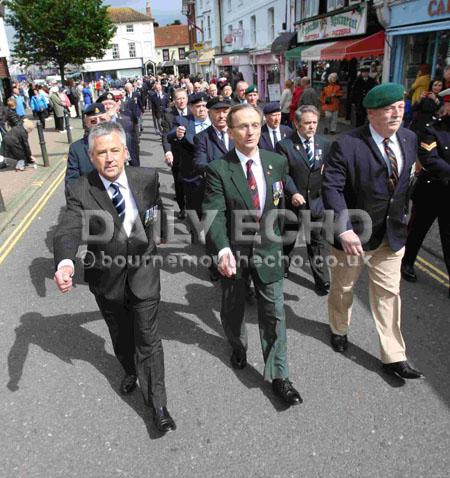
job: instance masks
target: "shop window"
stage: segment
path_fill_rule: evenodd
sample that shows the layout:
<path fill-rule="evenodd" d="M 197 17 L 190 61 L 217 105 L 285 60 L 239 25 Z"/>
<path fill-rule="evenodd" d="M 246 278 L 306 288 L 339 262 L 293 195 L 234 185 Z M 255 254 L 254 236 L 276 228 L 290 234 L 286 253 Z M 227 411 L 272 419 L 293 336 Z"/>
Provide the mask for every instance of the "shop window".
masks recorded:
<path fill-rule="evenodd" d="M 126 26 L 126 32 L 129 33 L 134 32 L 134 26 L 133 24 L 129 24 L 127 25 Z"/>
<path fill-rule="evenodd" d="M 163 61 L 169 61 L 169 49 L 164 49 L 162 50 L 163 56 Z"/>
<path fill-rule="evenodd" d="M 120 59 L 119 46 L 118 44 L 113 44 L 112 47 L 112 55 L 113 59 Z"/>
<path fill-rule="evenodd" d="M 131 58 L 135 58 L 136 56 L 136 46 L 134 42 L 132 42 L 128 44 L 129 50 L 129 57 Z"/>
<path fill-rule="evenodd" d="M 185 49 L 183 46 L 182 48 L 178 48 L 178 52 L 179 58 L 180 60 L 184 60 L 185 58 Z"/>

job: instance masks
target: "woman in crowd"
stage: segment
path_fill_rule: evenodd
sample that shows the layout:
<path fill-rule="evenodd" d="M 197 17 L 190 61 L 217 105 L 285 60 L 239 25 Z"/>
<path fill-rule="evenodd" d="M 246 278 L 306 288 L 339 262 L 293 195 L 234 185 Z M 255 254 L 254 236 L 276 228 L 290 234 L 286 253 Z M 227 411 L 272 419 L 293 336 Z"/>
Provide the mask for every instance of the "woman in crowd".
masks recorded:
<path fill-rule="evenodd" d="M 424 93 L 428 88 L 431 80 L 430 73 L 430 66 L 427 64 L 422 64 L 419 68 L 416 79 L 412 85 L 410 90 L 411 100 L 412 106 L 419 102 L 422 97 L 422 93 Z"/>
<path fill-rule="evenodd" d="M 16 111 L 16 101 L 14 97 L 10 97 L 7 101 L 7 107 L 4 112 L 4 121 L 7 129 L 10 129 L 17 125 L 21 123 L 21 119 L 18 115 Z"/>
<path fill-rule="evenodd" d="M 55 86 L 50 89 L 50 94 L 49 101 L 52 107 L 54 116 L 55 124 L 55 129 L 61 133 L 65 132 L 64 123 L 64 114 L 65 104 L 61 99 L 59 94 L 59 90 L 57 86 Z"/>
<path fill-rule="evenodd" d="M 331 73 L 328 77 L 328 83 L 322 90 L 320 100 L 325 116 L 325 121 L 324 134 L 336 134 L 337 130 L 337 121 L 339 109 L 339 99 L 343 94 L 342 87 L 337 83 L 338 77 L 336 73 Z"/>
<path fill-rule="evenodd" d="M 444 99 L 439 94 L 443 88 L 443 81 L 439 79 L 433 79 L 430 83 L 428 89 L 422 93 L 421 99 L 413 106 L 413 120 L 410 127 L 413 131 L 418 132 L 435 117 L 443 105 Z"/>
<path fill-rule="evenodd" d="M 232 93 L 232 89 L 230 85 L 226 84 L 222 89 L 222 96 L 227 99 L 231 100 Z"/>
<path fill-rule="evenodd" d="M 295 112 L 298 108 L 303 91 L 303 88 L 301 84 L 301 79 L 302 78 L 298 77 L 295 80 L 294 85 L 295 85 L 290 105 L 289 118 L 290 122 L 293 123 L 294 119 L 294 114 Z"/>
<path fill-rule="evenodd" d="M 92 97 L 92 93 L 88 83 L 85 82 L 82 90 L 82 94 L 84 106 L 84 108 L 86 108 L 93 103 Z"/>
<path fill-rule="evenodd" d="M 30 106 L 34 114 L 40 121 L 43 128 L 45 129 L 45 121 L 47 117 L 47 103 L 45 98 L 43 94 L 41 94 L 39 90 L 33 88 L 30 102 Z"/>
<path fill-rule="evenodd" d="M 289 119 L 290 107 L 292 100 L 293 93 L 292 88 L 293 90 L 293 84 L 292 80 L 285 80 L 285 87 L 281 95 L 280 101 L 281 115 L 281 122 L 285 125 L 289 125 L 290 123 Z"/>
<path fill-rule="evenodd" d="M 16 167 L 16 171 L 23 171 L 26 166 L 35 166 L 35 159 L 31 152 L 28 140 L 28 136 L 34 128 L 33 122 L 26 118 L 25 118 L 22 123 L 15 126 L 6 134 L 3 140 L 3 146 L 4 156 L 7 158 L 11 158 L 17 161 Z"/>

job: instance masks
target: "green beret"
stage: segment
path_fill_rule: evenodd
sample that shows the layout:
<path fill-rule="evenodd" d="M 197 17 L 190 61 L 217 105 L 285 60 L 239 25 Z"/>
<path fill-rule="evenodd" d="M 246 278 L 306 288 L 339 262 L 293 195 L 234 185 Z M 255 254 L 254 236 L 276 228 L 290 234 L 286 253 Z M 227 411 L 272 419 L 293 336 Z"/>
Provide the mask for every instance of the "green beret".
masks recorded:
<path fill-rule="evenodd" d="M 379 85 L 378 85 L 371 89 L 366 96 L 363 101 L 363 106 L 368 109 L 376 109 L 384 107 L 392 104 L 398 101 L 404 100 L 404 89 L 401 84 L 393 83 L 384 83 Z"/>
<path fill-rule="evenodd" d="M 254 93 L 258 93 L 258 91 L 257 86 L 253 84 L 254 85 L 250 85 L 245 91 L 245 94 Z"/>

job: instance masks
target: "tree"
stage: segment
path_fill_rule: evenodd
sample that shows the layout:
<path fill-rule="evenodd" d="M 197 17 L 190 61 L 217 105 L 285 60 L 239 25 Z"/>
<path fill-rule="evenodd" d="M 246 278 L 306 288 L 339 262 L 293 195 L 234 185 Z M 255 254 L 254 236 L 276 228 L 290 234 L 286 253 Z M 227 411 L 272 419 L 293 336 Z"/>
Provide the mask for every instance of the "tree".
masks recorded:
<path fill-rule="evenodd" d="M 8 10 L 7 22 L 15 28 L 16 43 L 13 53 L 15 57 L 27 64 L 52 62 L 58 65 L 62 81 L 64 82 L 64 69 L 67 64 L 81 65 L 89 57 L 103 57 L 115 32 L 116 28 L 108 16 L 107 7 L 103 5 L 102 0 L 10 0 L 6 2 Z"/>

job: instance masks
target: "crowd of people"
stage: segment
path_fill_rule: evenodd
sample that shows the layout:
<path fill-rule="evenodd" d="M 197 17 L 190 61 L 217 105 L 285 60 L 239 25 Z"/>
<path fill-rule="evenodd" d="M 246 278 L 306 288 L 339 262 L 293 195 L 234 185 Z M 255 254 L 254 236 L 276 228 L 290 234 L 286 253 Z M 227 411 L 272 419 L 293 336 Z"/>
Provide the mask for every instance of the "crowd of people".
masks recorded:
<path fill-rule="evenodd" d="M 67 209 L 55 235 L 55 280 L 62 293 L 71 290 L 76 251 L 82 240 L 82 212 L 102 209 L 111 216 L 114 225 L 110 241 L 87 243 L 93 261 L 84 273 L 109 329 L 115 352 L 125 372 L 120 392 L 131 393 L 139 380 L 145 402 L 152 408 L 155 425 L 164 433 L 177 427 L 167 409 L 162 346 L 157 330 L 157 311 L 159 300 L 159 269 L 147 260 L 157 254 L 153 228 L 163 211 L 157 172 L 139 168 L 139 145 L 143 113 L 147 108 L 152 112 L 154 135 L 161 140 L 162 156 L 172 173 L 179 221 L 186 221 L 193 242 L 205 243 L 211 259 L 210 280 L 222 282 L 221 322 L 231 348 L 230 365 L 239 371 L 247 365 L 246 302 L 256 301 L 264 362 L 264 379 L 271 383 L 275 395 L 286 405 L 297 405 L 303 400 L 289 377 L 282 282 L 290 277 L 292 255 L 299 230 L 304 230 L 315 293 L 328 297 L 331 347 L 340 354 L 347 350 L 354 286 L 364 265 L 368 264 L 370 308 L 379 338 L 381 363 L 384 371 L 401 379 L 417 379 L 424 376 L 409 363 L 401 330 L 400 279 L 417 280 L 413 266 L 420 245 L 433 220 L 438 217 L 446 266 L 450 273 L 450 215 L 446 206 L 450 193 L 450 66 L 443 81 L 427 79 L 429 86 L 414 95 L 414 131 L 405 127 L 405 92 L 403 86 L 393 83 L 376 84 L 364 69 L 355 85 L 354 100 L 358 107 L 361 126 L 330 141 L 327 135 L 336 134 L 339 102 L 342 93 L 337 74 L 331 72 L 320 95 L 313 89 L 307 77 L 288 82 L 279 102 L 262 102 L 257 87 L 239 79 L 233 85 L 221 78 L 208 84 L 200 78 L 176 78 L 172 75 L 151 76 L 125 83 L 121 92 L 116 86 L 93 93 L 92 103 L 83 106 L 85 136 L 70 147 L 66 181 Z M 147 259 L 106 267 L 104 258 L 119 255 Z M 92 219 L 90 235 L 102 234 L 102 221 Z M 331 235 L 326 235 L 326 211 L 334 212 Z M 325 136 L 317 133 L 323 112 Z M 408 225 L 410 198 L 413 202 L 412 218 Z M 370 218 L 371 228 L 366 230 L 365 216 Z M 362 212 L 360 216 L 349 215 L 349 210 Z M 426 109 L 427 123 L 419 117 Z M 332 242 L 331 253 L 325 242 Z"/>

